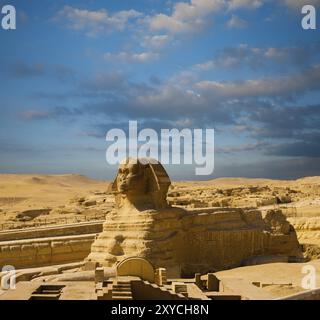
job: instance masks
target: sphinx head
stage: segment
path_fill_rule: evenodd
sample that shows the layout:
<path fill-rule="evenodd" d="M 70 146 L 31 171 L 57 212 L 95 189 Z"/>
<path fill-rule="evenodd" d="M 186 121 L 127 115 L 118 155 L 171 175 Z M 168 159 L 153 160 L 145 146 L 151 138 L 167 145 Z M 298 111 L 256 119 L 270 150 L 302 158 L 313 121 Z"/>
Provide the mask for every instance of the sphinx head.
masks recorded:
<path fill-rule="evenodd" d="M 145 158 L 141 159 L 127 158 L 120 164 L 117 175 L 112 185 L 112 189 L 116 195 L 117 204 L 121 206 L 124 201 L 128 201 L 135 206 L 140 208 L 144 206 L 150 208 L 156 209 L 165 207 L 167 206 L 166 197 L 168 189 L 171 183 L 169 177 L 161 164 L 157 160 Z"/>

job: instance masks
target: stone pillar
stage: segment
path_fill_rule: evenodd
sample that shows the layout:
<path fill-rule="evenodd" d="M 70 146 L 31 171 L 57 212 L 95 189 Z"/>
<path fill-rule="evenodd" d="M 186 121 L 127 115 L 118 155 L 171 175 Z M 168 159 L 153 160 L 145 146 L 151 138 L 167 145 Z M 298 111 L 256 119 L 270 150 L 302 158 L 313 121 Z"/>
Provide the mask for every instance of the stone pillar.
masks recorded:
<path fill-rule="evenodd" d="M 82 269 L 84 270 L 82 271 L 89 271 L 93 270 L 92 271 L 96 269 L 98 265 L 98 263 L 96 262 L 90 261 L 89 261 L 85 262 L 85 263 Z"/>
<path fill-rule="evenodd" d="M 214 291 L 219 292 L 219 286 L 220 280 L 212 273 L 208 273 L 207 287 L 208 291 Z"/>
<path fill-rule="evenodd" d="M 165 268 L 157 268 L 155 274 L 155 282 L 158 286 L 162 286 L 166 284 L 167 282 L 167 272 Z"/>
<path fill-rule="evenodd" d="M 104 268 L 102 267 L 97 267 L 95 270 L 95 283 L 103 282 L 104 280 Z"/>
<path fill-rule="evenodd" d="M 202 273 L 196 273 L 195 276 L 195 284 L 200 288 L 202 287 L 201 274 Z"/>

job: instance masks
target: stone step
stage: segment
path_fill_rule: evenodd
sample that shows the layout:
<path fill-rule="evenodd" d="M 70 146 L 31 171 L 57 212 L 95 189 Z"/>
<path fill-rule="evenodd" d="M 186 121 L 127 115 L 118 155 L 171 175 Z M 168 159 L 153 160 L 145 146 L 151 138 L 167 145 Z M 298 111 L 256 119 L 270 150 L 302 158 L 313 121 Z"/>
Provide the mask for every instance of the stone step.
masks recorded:
<path fill-rule="evenodd" d="M 131 287 L 130 286 L 126 287 L 116 287 L 114 285 L 112 289 L 115 291 L 130 291 L 131 289 Z"/>
<path fill-rule="evenodd" d="M 127 280 L 125 280 L 117 279 L 117 280 L 113 282 L 112 291 L 112 300 L 133 300 L 131 288 L 131 282 Z"/>
<path fill-rule="evenodd" d="M 112 296 L 132 296 L 132 292 L 130 291 L 113 291 L 112 294 Z"/>
<path fill-rule="evenodd" d="M 31 296 L 31 300 L 58 300 L 60 296 L 60 294 L 32 294 Z"/>
<path fill-rule="evenodd" d="M 120 289 L 117 289 L 113 288 L 112 291 L 115 292 L 122 292 L 120 293 L 125 292 L 131 292 L 131 288 L 125 288 L 118 290 Z"/>
<path fill-rule="evenodd" d="M 115 296 L 117 297 L 112 296 L 112 300 L 133 300 L 132 296 Z"/>
<path fill-rule="evenodd" d="M 130 284 L 131 282 L 127 280 L 119 280 L 115 281 L 115 284 Z"/>
<path fill-rule="evenodd" d="M 131 284 L 129 283 L 114 283 L 113 286 L 116 287 L 122 288 L 123 287 L 131 287 Z"/>

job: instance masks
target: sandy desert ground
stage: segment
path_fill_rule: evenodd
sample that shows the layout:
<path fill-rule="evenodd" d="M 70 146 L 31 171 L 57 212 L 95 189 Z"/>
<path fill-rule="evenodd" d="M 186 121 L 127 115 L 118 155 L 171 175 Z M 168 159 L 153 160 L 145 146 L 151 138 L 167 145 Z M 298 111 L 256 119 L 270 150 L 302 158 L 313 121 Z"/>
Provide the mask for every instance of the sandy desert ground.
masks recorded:
<path fill-rule="evenodd" d="M 189 208 L 214 207 L 250 207 L 259 208 L 263 212 L 271 208 L 281 208 L 296 229 L 300 243 L 305 245 L 305 254 L 310 258 L 320 258 L 320 177 L 306 177 L 296 180 L 280 180 L 237 178 L 220 178 L 208 181 L 185 181 L 173 182 L 168 195 L 168 201 L 173 205 Z M 114 209 L 114 197 L 109 190 L 110 182 L 91 179 L 81 175 L 37 175 L 0 174 L 0 230 L 5 230 L 51 224 L 60 224 L 94 220 L 104 220 L 105 215 Z"/>
<path fill-rule="evenodd" d="M 238 289 L 246 298 L 258 298 L 251 285 L 246 290 L 246 283 L 258 282 L 259 288 L 263 290 L 263 299 L 281 297 L 301 292 L 302 266 L 307 263 L 314 265 L 318 274 L 317 286 L 320 286 L 320 177 L 307 177 L 302 179 L 285 181 L 279 180 L 239 178 L 221 178 L 208 181 L 177 181 L 172 183 L 167 198 L 170 204 L 187 208 L 226 207 L 234 207 L 257 208 L 264 214 L 270 208 L 282 209 L 288 219 L 295 228 L 306 259 L 305 263 L 273 263 L 262 265 L 248 266 L 217 272 L 219 278 L 232 281 L 232 286 Z M 47 225 L 66 224 L 85 221 L 104 220 L 106 215 L 114 210 L 114 196 L 110 190 L 110 182 L 94 180 L 80 175 L 34 175 L 0 174 L 0 230 L 17 229 Z M 239 279 L 238 285 L 235 279 Z"/>
<path fill-rule="evenodd" d="M 80 175 L 28 175 L 0 174 L 0 230 L 34 226 L 41 224 L 62 223 L 71 223 L 79 220 L 103 218 L 108 211 L 108 206 L 99 206 L 98 210 L 96 204 L 93 200 L 96 196 L 105 194 L 108 188 L 109 182 L 93 180 Z"/>

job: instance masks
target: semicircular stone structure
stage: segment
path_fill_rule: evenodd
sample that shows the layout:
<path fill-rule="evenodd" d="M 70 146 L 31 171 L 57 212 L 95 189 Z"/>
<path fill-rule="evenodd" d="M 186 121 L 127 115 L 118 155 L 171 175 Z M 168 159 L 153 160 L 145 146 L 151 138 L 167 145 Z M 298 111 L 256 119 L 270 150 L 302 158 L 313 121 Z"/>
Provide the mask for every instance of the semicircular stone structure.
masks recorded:
<path fill-rule="evenodd" d="M 165 267 L 169 277 L 176 277 L 192 275 L 197 272 L 203 273 L 216 271 L 248 264 L 281 260 L 285 261 L 298 259 L 302 257 L 301 249 L 294 229 L 279 210 L 270 210 L 264 218 L 260 211 L 255 209 L 247 210 L 236 208 L 206 208 L 191 210 L 169 206 L 166 200 L 168 189 L 171 183 L 169 177 L 161 164 L 153 159 L 134 159 L 130 158 L 120 165 L 117 175 L 112 185 L 112 189 L 116 198 L 116 211 L 108 215 L 103 227 L 103 231 L 93 243 L 90 254 L 86 260 L 97 262 L 103 266 L 113 266 L 119 261 L 133 256 L 145 258 L 151 262 L 155 268 Z"/>

